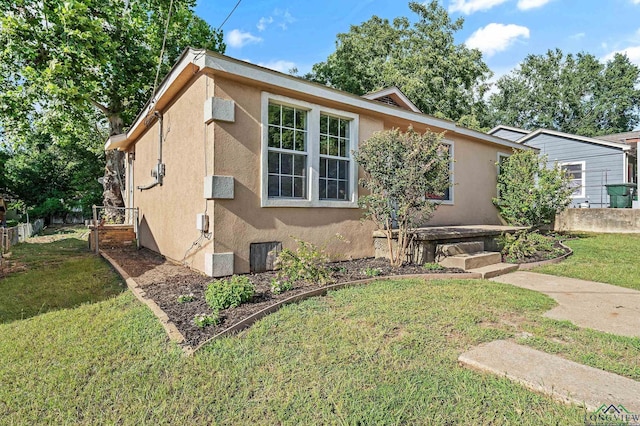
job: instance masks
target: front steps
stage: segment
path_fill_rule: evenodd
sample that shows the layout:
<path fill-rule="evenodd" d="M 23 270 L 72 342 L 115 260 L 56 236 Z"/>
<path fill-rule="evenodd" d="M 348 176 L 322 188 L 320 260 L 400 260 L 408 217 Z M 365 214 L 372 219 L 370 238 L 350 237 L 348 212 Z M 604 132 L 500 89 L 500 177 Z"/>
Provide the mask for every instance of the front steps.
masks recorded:
<path fill-rule="evenodd" d="M 491 278 L 514 271 L 518 269 L 518 265 L 503 263 L 501 261 L 501 254 L 497 252 L 489 252 L 484 250 L 484 243 L 480 241 L 475 242 L 466 242 L 451 244 L 444 244 L 436 246 L 436 259 L 439 264 L 445 267 L 452 268 L 458 268 L 469 272 L 473 272 L 481 274 L 482 278 Z"/>

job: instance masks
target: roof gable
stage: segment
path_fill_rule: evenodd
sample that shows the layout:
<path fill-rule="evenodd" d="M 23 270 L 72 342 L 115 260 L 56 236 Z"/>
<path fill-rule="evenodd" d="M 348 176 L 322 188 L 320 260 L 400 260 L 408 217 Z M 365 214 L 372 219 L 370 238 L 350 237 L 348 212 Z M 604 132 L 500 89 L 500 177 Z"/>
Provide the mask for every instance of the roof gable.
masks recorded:
<path fill-rule="evenodd" d="M 390 105 L 396 106 L 408 110 L 419 113 L 421 112 L 414 103 L 409 100 L 400 89 L 394 86 L 388 88 L 366 94 L 362 96 L 364 99 L 375 100 Z"/>
<path fill-rule="evenodd" d="M 578 141 L 588 143 L 615 148 L 625 151 L 630 149 L 630 146 L 622 143 L 617 143 L 583 136 L 545 129 L 539 129 L 528 134 L 517 141 L 518 143 L 525 144 L 529 141 L 538 136 L 544 134 Z"/>

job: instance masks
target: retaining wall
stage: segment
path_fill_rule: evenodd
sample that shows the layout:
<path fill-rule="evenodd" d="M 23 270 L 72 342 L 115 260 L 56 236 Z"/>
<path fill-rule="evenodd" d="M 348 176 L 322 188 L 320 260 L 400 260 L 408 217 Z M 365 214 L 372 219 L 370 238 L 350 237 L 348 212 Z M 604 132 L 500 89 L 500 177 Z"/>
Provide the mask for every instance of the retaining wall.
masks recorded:
<path fill-rule="evenodd" d="M 568 232 L 572 231 L 605 233 L 640 233 L 640 209 L 588 208 L 570 208 L 556 216 L 554 230 Z"/>

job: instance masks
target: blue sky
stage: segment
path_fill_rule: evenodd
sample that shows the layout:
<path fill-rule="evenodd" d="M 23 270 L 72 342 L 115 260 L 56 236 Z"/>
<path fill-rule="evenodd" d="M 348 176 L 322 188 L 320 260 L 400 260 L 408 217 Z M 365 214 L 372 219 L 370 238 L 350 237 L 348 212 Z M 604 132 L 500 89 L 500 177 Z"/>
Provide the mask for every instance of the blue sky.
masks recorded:
<path fill-rule="evenodd" d="M 614 52 L 626 52 L 633 63 L 640 64 L 640 0 L 439 0 L 453 18 L 464 17 L 464 29 L 456 34 L 457 41 L 480 49 L 487 64 L 498 77 L 510 71 L 529 54 L 541 54 L 558 47 L 566 53 L 588 52 L 605 61 Z M 408 0 L 325 0 L 321 1 L 279 0 L 242 0 L 223 28 L 227 45 L 227 55 L 285 72 L 294 67 L 301 73 L 308 72 L 313 64 L 322 61 L 335 50 L 336 34 L 349 31 L 350 25 L 358 25 L 374 15 L 391 19 L 398 16 L 406 16 L 413 20 L 415 16 L 408 8 Z M 236 4 L 237 0 L 199 0 L 195 12 L 215 28 L 219 27 Z"/>

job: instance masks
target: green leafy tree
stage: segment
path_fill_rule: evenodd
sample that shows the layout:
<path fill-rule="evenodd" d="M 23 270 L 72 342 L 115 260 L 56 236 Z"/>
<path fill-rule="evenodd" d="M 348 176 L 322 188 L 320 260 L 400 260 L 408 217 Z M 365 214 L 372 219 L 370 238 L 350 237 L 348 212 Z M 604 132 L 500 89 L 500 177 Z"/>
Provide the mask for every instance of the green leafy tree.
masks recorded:
<path fill-rule="evenodd" d="M 422 112 L 476 126 L 480 125 L 485 117 L 485 108 L 482 99 L 488 88 L 487 81 L 492 73 L 483 61 L 480 50 L 467 48 L 464 44 L 456 44 L 454 36 L 463 26 L 463 19 L 451 20 L 446 10 L 435 0 L 428 3 L 410 2 L 409 7 L 417 16 L 417 21 L 412 25 L 407 17 L 399 17 L 391 21 L 374 16 L 360 25 L 351 26 L 350 32 L 337 34 L 336 51 L 329 56 L 326 61 L 315 64 L 306 78 L 359 95 L 392 86 L 400 88 Z"/>
<path fill-rule="evenodd" d="M 544 55 L 528 55 L 517 69 L 499 79 L 496 85 L 498 91 L 490 96 L 489 107 L 492 123 L 508 125 L 528 129 L 545 128 L 587 136 L 616 133 L 631 130 L 640 123 L 640 68 L 630 62 L 626 56 L 616 54 L 613 59 L 604 64 L 592 55 L 584 53 L 564 55 L 560 49 L 550 50 Z"/>
<path fill-rule="evenodd" d="M 211 28 L 193 13 L 194 0 L 145 0 L 141 1 L 119 0 L 20 0 L 0 3 L 0 68 L 0 126 L 5 129 L 5 137 L 10 143 L 33 131 L 31 124 L 43 112 L 55 114 L 62 112 L 56 125 L 37 130 L 56 137 L 61 129 L 72 127 L 86 136 L 96 129 L 103 133 L 103 137 L 113 134 L 122 133 L 152 94 L 156 81 L 157 66 L 160 61 L 159 75 L 163 76 L 185 47 L 189 45 L 223 51 L 222 33 Z M 104 204 L 110 206 L 122 206 L 124 156 L 122 152 L 110 151 L 106 156 L 104 183 Z M 167 26 L 170 5 L 172 5 L 170 22 Z M 78 142 L 93 145 L 90 139 Z M 164 44 L 164 55 L 158 60 Z"/>
<path fill-rule="evenodd" d="M 557 214 L 564 210 L 571 203 L 571 196 L 575 188 L 571 187 L 571 177 L 559 167 L 547 167 L 547 156 L 539 156 L 534 150 L 522 150 L 515 152 L 509 157 L 499 163 L 500 171 L 497 184 L 498 197 L 493 199 L 493 203 L 498 209 L 501 216 L 509 225 L 516 226 L 539 227 L 552 222 Z"/>
<path fill-rule="evenodd" d="M 443 196 L 450 183 L 448 147 L 442 143 L 442 135 L 428 131 L 422 135 L 410 128 L 405 132 L 395 129 L 376 133 L 362 144 L 354 154 L 355 159 L 365 172 L 360 184 L 369 191 L 369 195 L 361 196 L 358 203 L 365 211 L 365 218 L 372 220 L 386 234 L 391 265 L 400 266 L 405 263 L 412 238 L 413 227 L 424 224 L 433 214 L 438 203 L 430 199 Z M 393 238 L 397 237 L 397 245 L 394 251 Z"/>

